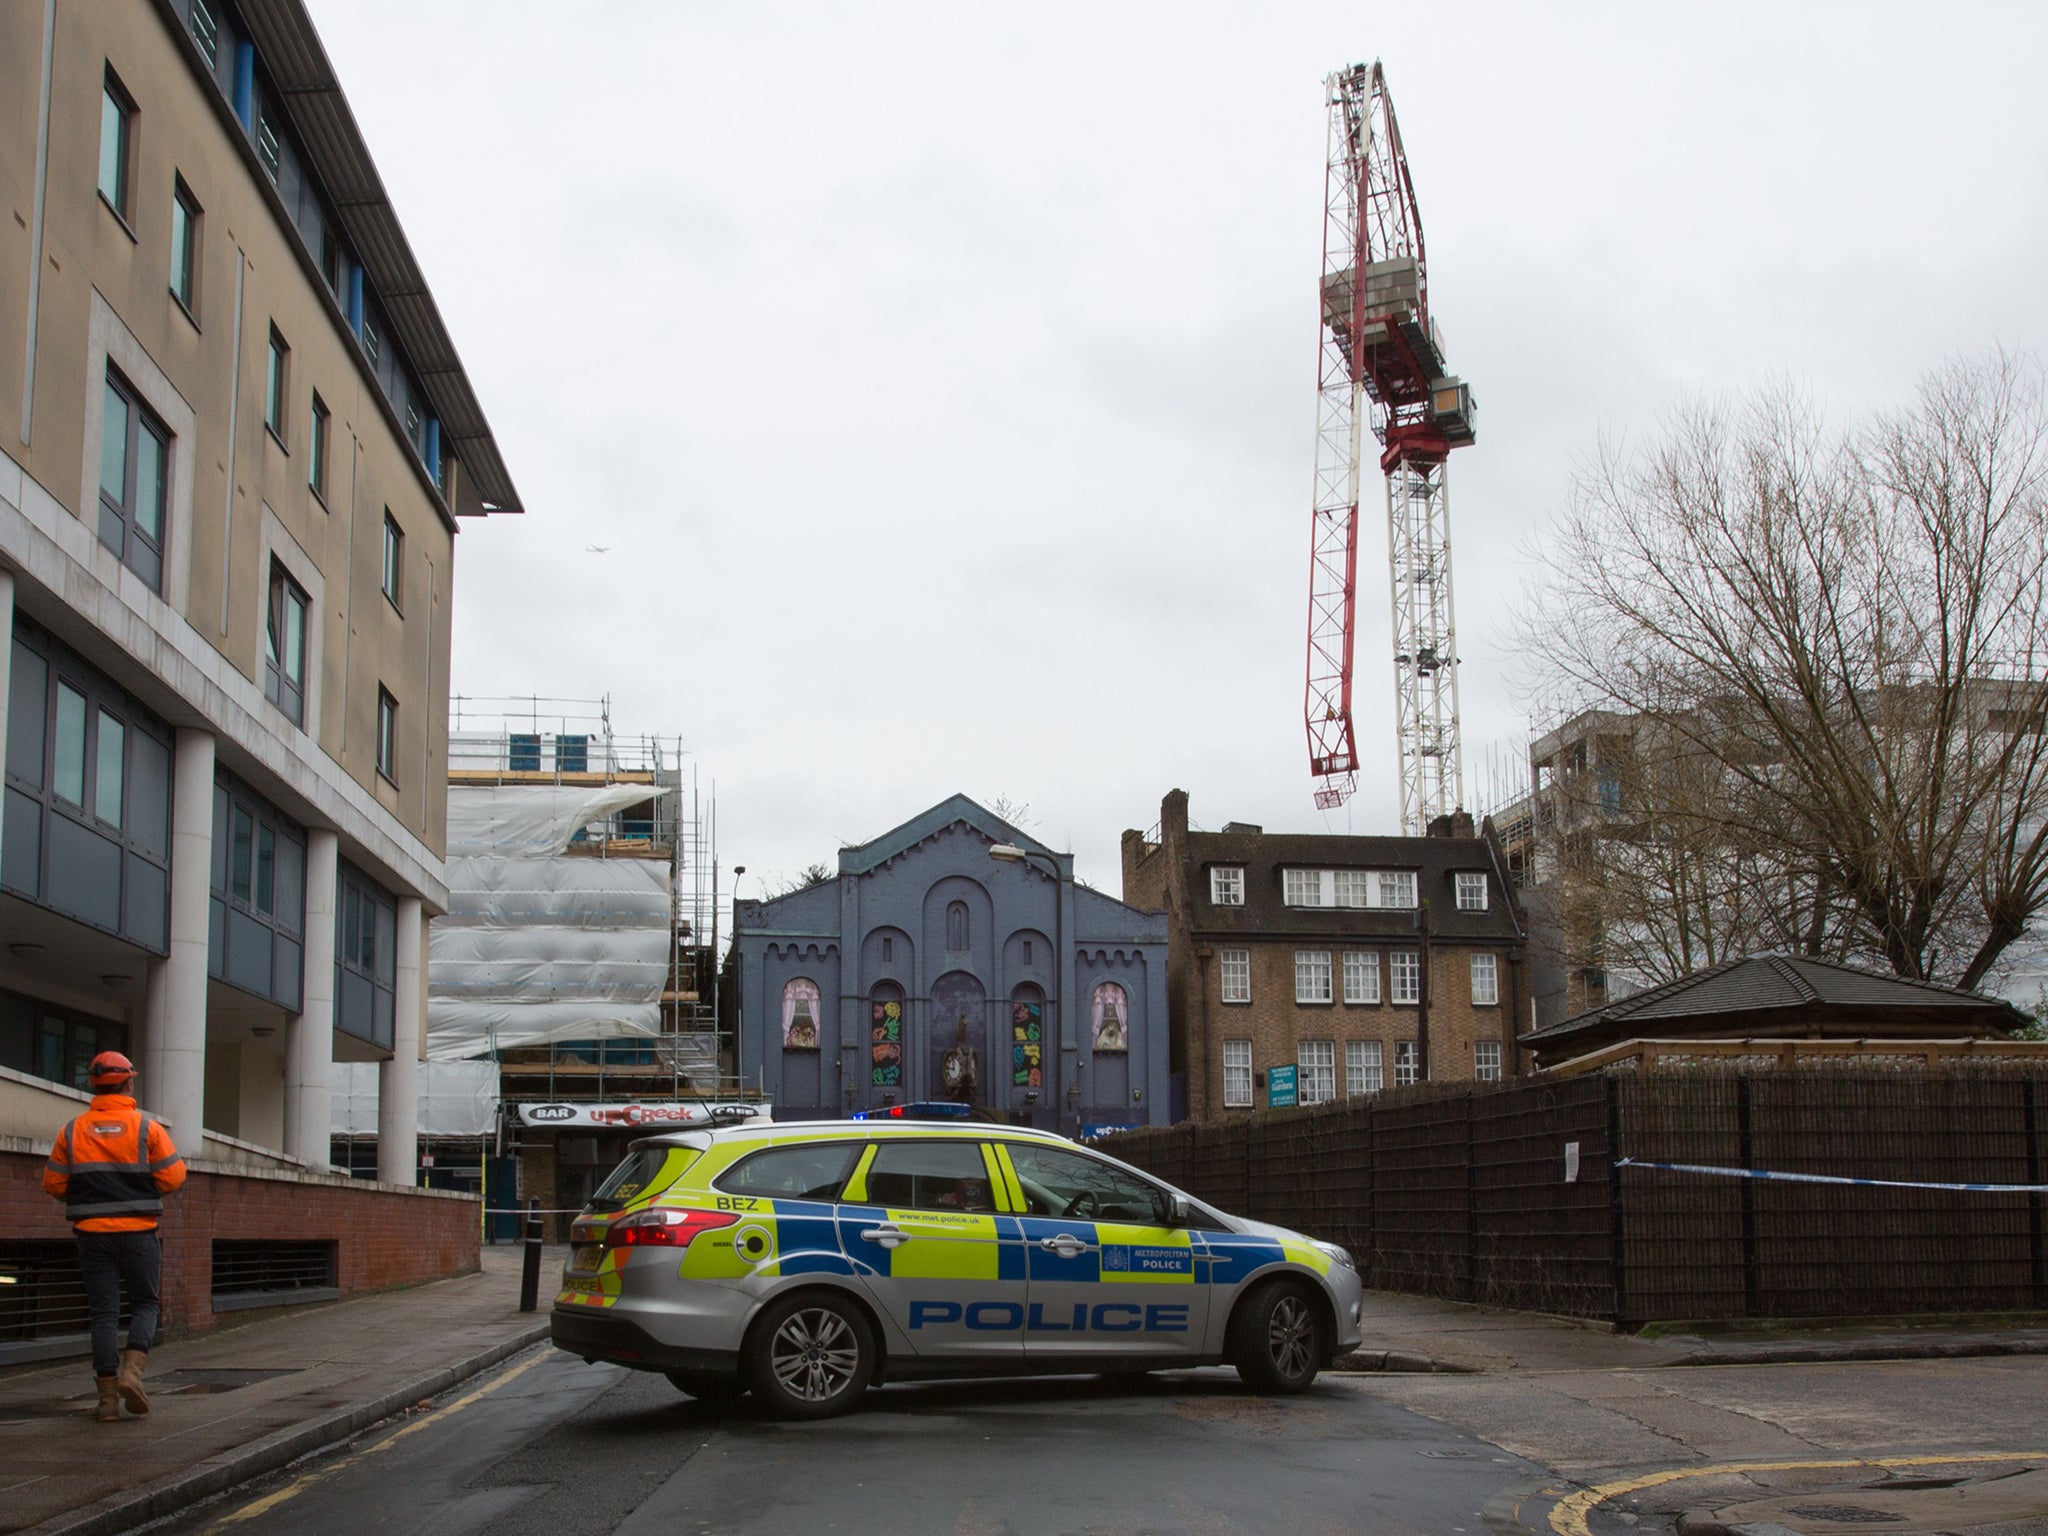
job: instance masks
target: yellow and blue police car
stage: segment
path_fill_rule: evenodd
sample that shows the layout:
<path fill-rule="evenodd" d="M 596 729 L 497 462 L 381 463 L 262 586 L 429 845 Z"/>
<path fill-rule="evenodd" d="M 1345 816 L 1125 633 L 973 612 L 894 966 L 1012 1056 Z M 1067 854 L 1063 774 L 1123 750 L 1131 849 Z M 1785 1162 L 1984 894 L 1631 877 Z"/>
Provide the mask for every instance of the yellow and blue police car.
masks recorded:
<path fill-rule="evenodd" d="M 1361 1279 L 1343 1248 L 1216 1210 L 1116 1160 L 1047 1132 L 1009 1126 L 902 1119 L 797 1124 L 762 1122 L 680 1131 L 639 1140 L 571 1227 L 572 1250 L 550 1318 L 553 1344 L 585 1359 L 662 1372 L 684 1393 L 717 1403 L 749 1393 L 772 1415 L 815 1419 L 851 1409 L 870 1385 L 886 1380 L 1006 1374 L 1129 1373 L 1229 1363 L 1255 1391 L 1290 1394 L 1307 1388 L 1333 1355 L 1360 1342 Z"/>

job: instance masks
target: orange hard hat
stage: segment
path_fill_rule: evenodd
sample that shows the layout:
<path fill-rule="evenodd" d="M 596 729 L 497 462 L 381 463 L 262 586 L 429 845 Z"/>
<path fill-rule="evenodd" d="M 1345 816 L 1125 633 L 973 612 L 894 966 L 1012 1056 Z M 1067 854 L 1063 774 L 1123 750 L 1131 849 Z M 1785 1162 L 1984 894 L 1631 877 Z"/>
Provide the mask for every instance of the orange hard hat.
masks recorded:
<path fill-rule="evenodd" d="M 89 1085 L 94 1087 L 111 1086 L 126 1083 L 137 1074 L 129 1058 L 117 1051 L 106 1051 L 98 1054 L 89 1063 L 87 1075 Z"/>

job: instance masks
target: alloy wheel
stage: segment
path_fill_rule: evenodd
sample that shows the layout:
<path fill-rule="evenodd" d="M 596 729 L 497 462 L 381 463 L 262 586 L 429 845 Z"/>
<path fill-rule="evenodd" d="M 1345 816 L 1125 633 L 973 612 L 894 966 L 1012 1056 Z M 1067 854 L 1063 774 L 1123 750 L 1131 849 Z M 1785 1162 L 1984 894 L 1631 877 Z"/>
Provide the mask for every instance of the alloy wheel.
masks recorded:
<path fill-rule="evenodd" d="M 842 1392 L 856 1379 L 860 1366 L 860 1342 L 848 1320 L 829 1308 L 817 1307 L 794 1311 L 777 1329 L 770 1348 L 770 1365 L 779 1384 L 797 1399 L 812 1404 L 825 1402 Z"/>
<path fill-rule="evenodd" d="M 1314 1361 L 1315 1322 L 1307 1302 L 1298 1295 L 1286 1294 L 1276 1300 L 1269 1317 L 1268 1342 L 1270 1357 L 1277 1372 L 1285 1378 L 1297 1378 L 1312 1368 Z"/>

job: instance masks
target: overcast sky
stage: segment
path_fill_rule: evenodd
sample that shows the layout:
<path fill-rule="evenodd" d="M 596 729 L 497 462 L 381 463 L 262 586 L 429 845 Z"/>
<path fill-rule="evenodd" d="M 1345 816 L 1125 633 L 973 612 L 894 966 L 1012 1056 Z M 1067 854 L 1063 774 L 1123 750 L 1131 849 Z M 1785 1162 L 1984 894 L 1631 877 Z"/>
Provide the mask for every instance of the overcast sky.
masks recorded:
<path fill-rule="evenodd" d="M 464 695 L 610 696 L 621 729 L 681 737 L 718 801 L 721 863 L 749 865 L 745 897 L 956 792 L 1029 803 L 1037 834 L 1114 895 L 1121 829 L 1153 825 L 1165 790 L 1186 787 L 1199 826 L 1255 820 L 1273 831 L 1398 831 L 1383 495 L 1369 467 L 1361 548 L 1356 711 L 1365 772 L 1349 808 L 1313 810 L 1302 711 L 1327 73 L 1378 56 L 1386 64 L 1427 234 L 1433 312 L 1479 403 L 1479 438 L 1450 475 L 1469 801 L 1490 800 L 1488 759 L 1514 761 L 1528 735 L 1504 622 L 1530 576 L 1528 553 L 1601 436 L 1641 439 L 1679 398 L 1792 375 L 1839 416 L 1899 401 L 1943 355 L 2004 346 L 2048 352 L 2048 116 L 2039 107 L 2048 7 L 2027 6 L 815 5 L 310 0 L 316 21 L 522 494 L 527 515 L 466 524 L 457 551 L 454 686 Z"/>

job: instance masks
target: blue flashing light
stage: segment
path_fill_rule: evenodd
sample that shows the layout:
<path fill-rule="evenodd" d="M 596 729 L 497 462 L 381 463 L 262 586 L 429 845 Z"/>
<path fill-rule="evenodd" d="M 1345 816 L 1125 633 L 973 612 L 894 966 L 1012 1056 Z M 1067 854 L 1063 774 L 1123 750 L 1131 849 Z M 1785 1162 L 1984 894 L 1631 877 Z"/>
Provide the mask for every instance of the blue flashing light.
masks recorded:
<path fill-rule="evenodd" d="M 965 1119 L 973 1115 L 973 1107 L 968 1104 L 950 1101 L 925 1101 L 889 1106 L 880 1109 L 856 1111 L 849 1117 L 854 1120 L 887 1119 L 926 1120 Z"/>

